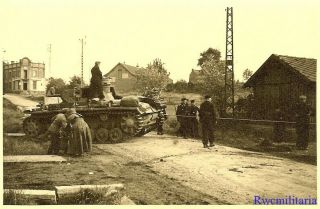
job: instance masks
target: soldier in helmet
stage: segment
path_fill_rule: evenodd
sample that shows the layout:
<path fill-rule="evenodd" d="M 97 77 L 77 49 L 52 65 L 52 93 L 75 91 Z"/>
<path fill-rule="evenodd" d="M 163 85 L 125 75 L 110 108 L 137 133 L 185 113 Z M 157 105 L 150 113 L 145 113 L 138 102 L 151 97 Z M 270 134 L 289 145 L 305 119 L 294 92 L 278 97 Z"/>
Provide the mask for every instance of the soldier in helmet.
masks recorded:
<path fill-rule="evenodd" d="M 92 78 L 91 76 L 90 84 L 91 98 L 97 97 L 96 96 L 97 94 L 100 100 L 102 100 L 104 99 L 104 97 L 102 83 L 102 72 L 101 72 L 99 67 L 100 63 L 100 61 L 96 61 L 95 64 L 95 65 L 91 70 Z"/>
<path fill-rule="evenodd" d="M 45 134 L 42 135 L 38 137 L 41 138 L 48 138 L 50 141 L 49 149 L 48 150 L 48 154 L 55 154 L 55 155 L 59 154 L 60 149 L 61 145 L 62 137 L 62 133 L 67 126 L 67 120 L 64 114 L 63 113 L 59 113 L 52 118 L 52 122 Z"/>
<path fill-rule="evenodd" d="M 187 127 L 188 123 L 187 119 L 188 109 L 187 101 L 189 101 L 185 98 L 182 98 L 181 100 L 181 104 L 178 105 L 176 112 L 177 117 L 177 121 L 180 123 L 180 127 L 178 131 L 178 134 L 180 134 L 185 138 L 187 138 Z"/>
<path fill-rule="evenodd" d="M 202 130 L 203 140 L 202 140 L 204 148 L 208 148 L 208 140 L 210 144 L 209 147 L 215 146 L 213 142 L 214 142 L 214 126 L 216 123 L 217 119 L 217 115 L 216 110 L 211 100 L 211 97 L 208 95 L 205 96 L 205 100 L 200 106 L 199 114 L 200 118 L 200 121 L 202 126 Z"/>

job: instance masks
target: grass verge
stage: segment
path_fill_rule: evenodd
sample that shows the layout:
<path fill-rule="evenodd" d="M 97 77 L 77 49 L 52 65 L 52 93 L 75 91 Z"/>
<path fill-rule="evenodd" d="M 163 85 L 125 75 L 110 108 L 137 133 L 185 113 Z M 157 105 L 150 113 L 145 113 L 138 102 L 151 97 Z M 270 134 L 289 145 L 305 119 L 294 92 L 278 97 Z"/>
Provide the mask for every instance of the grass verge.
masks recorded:
<path fill-rule="evenodd" d="M 3 204 L 6 205 L 33 205 L 35 204 L 31 199 L 24 195 L 19 192 L 18 192 L 14 190 L 11 190 L 4 192 L 3 197 Z"/>
<path fill-rule="evenodd" d="M 117 192 L 107 195 L 106 196 L 107 190 L 108 189 L 102 189 L 98 188 L 96 189 L 81 189 L 78 193 L 66 195 L 61 197 L 59 197 L 58 202 L 59 205 L 119 205 L 121 202 L 121 195 Z"/>
<path fill-rule="evenodd" d="M 33 140 L 27 137 L 12 137 L 4 136 L 3 139 L 3 154 L 4 156 L 13 155 L 43 155 L 47 154 L 47 150 L 49 145 L 49 142 L 45 141 Z"/>

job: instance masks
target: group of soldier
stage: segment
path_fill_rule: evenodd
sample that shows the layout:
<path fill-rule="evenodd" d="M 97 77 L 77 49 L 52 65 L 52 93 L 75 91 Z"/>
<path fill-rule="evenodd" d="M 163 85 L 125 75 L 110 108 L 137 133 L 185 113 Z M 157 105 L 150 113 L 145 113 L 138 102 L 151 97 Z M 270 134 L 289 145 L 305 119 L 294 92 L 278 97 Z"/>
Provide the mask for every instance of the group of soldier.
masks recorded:
<path fill-rule="evenodd" d="M 200 108 L 195 105 L 195 100 L 190 100 L 189 104 L 188 99 L 184 98 L 181 99 L 181 104 L 178 105 L 176 112 L 177 121 L 179 122 L 180 126 L 177 135 L 186 138 L 190 137 L 195 138 L 199 137 L 198 126 L 198 122 L 197 115 L 198 113 L 202 131 L 202 140 L 204 148 L 207 148 L 214 145 L 214 129 L 217 122 L 217 112 L 211 100 L 211 96 L 205 96 L 205 100 L 200 106 Z M 306 103 L 306 96 L 302 94 L 299 98 L 299 101 L 294 107 L 296 130 L 297 137 L 296 140 L 296 146 L 298 150 L 304 150 L 308 149 L 310 122 L 311 107 Z M 274 139 L 277 143 L 283 141 L 285 125 L 284 120 L 283 114 L 280 110 L 276 110 L 276 116 L 274 124 Z"/>
<path fill-rule="evenodd" d="M 187 98 L 181 98 L 181 104 L 178 105 L 176 112 L 177 121 L 179 122 L 180 126 L 177 135 L 186 138 L 189 136 L 192 138 L 196 138 L 199 137 L 197 113 L 200 120 L 202 131 L 202 140 L 204 148 L 215 146 L 214 143 L 214 126 L 217 121 L 217 112 L 213 104 L 209 95 L 205 95 L 205 100 L 200 106 L 200 108 L 195 105 L 195 100 L 190 100 L 190 105 Z"/>
<path fill-rule="evenodd" d="M 78 114 L 74 108 L 65 108 L 62 113 L 57 114 L 52 118 L 52 122 L 45 134 L 39 137 L 44 137 L 49 139 L 51 143 L 48 150 L 48 154 L 53 154 L 57 155 L 61 154 L 73 156 L 82 156 L 87 153 L 87 154 L 91 151 L 92 143 L 91 131 L 87 123 L 83 119 L 82 115 Z"/>

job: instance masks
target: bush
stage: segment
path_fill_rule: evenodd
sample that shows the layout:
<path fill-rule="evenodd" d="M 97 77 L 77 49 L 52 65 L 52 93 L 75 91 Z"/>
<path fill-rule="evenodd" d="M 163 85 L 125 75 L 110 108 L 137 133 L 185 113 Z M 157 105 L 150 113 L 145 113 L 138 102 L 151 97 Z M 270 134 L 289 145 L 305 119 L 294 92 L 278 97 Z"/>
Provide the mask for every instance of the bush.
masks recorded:
<path fill-rule="evenodd" d="M 6 133 L 14 133 L 21 132 L 23 131 L 22 122 L 23 121 L 22 118 L 24 115 L 18 111 L 16 106 L 6 99 L 3 99 L 3 132 Z"/>

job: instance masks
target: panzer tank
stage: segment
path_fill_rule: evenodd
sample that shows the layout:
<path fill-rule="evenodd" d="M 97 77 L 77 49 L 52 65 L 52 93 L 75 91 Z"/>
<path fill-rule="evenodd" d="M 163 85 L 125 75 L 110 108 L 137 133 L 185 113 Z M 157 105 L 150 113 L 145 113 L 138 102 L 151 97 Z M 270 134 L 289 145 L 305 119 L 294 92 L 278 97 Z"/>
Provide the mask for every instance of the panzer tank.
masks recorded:
<path fill-rule="evenodd" d="M 51 123 L 51 118 L 57 114 L 63 112 L 63 108 L 75 108 L 78 113 L 81 114 L 89 126 L 95 143 L 118 143 L 126 139 L 136 136 L 141 136 L 155 129 L 159 122 L 163 123 L 165 119 L 165 110 L 166 106 L 162 100 L 153 98 L 146 96 L 133 96 L 121 97 L 116 94 L 112 86 L 109 78 L 103 78 L 103 91 L 105 99 L 101 101 L 89 100 L 89 88 L 75 89 L 72 96 L 58 95 L 53 95 L 49 97 L 45 97 L 44 103 L 39 105 L 36 109 L 28 112 L 28 116 L 23 120 L 23 129 L 26 135 L 36 137 L 44 133 L 48 128 Z"/>

